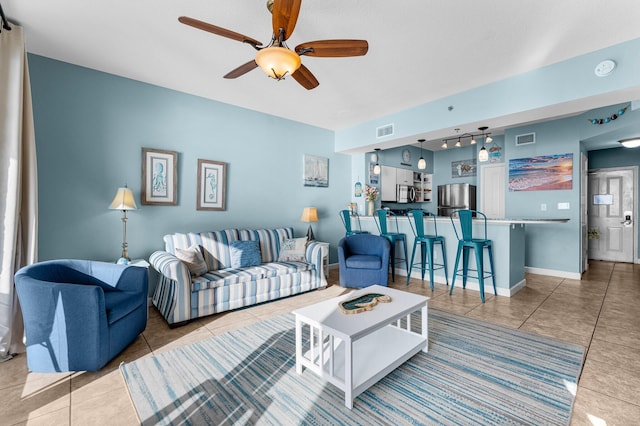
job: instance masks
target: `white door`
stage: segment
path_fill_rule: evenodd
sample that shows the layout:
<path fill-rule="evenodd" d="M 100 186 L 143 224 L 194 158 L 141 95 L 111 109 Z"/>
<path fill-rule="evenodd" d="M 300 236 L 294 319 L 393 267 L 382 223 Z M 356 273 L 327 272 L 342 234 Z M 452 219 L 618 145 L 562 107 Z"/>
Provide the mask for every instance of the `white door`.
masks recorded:
<path fill-rule="evenodd" d="M 602 169 L 589 172 L 589 210 L 588 214 L 589 252 L 589 259 L 632 263 L 634 259 L 635 211 L 635 168 L 626 168 L 624 169 Z"/>
<path fill-rule="evenodd" d="M 506 189 L 505 182 L 505 163 L 488 165 L 481 167 L 481 176 L 480 189 L 481 193 L 480 210 L 489 218 L 505 218 L 505 193 Z"/>

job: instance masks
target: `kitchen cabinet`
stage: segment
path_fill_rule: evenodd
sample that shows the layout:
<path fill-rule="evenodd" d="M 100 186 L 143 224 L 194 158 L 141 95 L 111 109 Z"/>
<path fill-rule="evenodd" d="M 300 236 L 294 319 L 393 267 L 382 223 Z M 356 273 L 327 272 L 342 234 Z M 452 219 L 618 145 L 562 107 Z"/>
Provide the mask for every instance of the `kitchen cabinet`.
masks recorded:
<path fill-rule="evenodd" d="M 416 202 L 432 202 L 432 174 L 426 173 L 416 172 L 412 170 L 385 166 L 381 166 L 381 201 L 386 202 L 397 202 L 397 195 L 396 191 L 397 185 L 405 185 L 416 188 Z"/>
<path fill-rule="evenodd" d="M 411 170 L 407 169 L 403 169 L 397 168 L 396 171 L 396 184 L 401 185 L 413 186 L 414 184 L 414 175 L 413 177 L 414 172 Z"/>
<path fill-rule="evenodd" d="M 396 198 L 396 168 L 387 166 L 381 166 L 381 201 L 391 202 L 395 202 Z"/>

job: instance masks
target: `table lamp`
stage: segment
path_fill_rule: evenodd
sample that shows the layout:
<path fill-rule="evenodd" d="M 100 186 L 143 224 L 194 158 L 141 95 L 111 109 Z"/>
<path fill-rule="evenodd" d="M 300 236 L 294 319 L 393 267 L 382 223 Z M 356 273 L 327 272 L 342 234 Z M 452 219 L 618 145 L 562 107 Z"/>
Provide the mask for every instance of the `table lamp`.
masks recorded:
<path fill-rule="evenodd" d="M 312 223 L 313 222 L 318 222 L 317 208 L 313 207 L 305 207 L 300 220 L 304 222 Z M 316 240 L 310 223 L 307 233 L 307 240 L 310 241 Z"/>
<path fill-rule="evenodd" d="M 127 210 L 136 210 L 137 208 L 132 190 L 125 185 L 125 187 L 118 188 L 117 192 L 109 208 L 110 209 L 121 210 L 123 213 L 122 221 L 123 225 L 123 236 L 122 253 L 117 262 L 119 264 L 128 264 L 131 260 L 128 255 L 127 250 L 126 234 Z"/>

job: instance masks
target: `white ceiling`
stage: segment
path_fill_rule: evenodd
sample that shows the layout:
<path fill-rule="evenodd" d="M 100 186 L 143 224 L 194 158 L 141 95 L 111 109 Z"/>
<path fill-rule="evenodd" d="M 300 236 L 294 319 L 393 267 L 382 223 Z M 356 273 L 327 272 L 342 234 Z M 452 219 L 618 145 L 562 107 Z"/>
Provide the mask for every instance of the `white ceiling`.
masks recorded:
<path fill-rule="evenodd" d="M 222 79 L 223 75 L 254 57 L 255 51 L 250 46 L 180 24 L 176 18 L 184 15 L 211 23 L 268 43 L 271 37 L 271 16 L 262 0 L 0 0 L 8 19 L 24 27 L 29 52 L 172 89 L 329 129 L 338 130 L 573 57 L 640 37 L 640 6 L 637 0 L 602 1 L 598 0 L 440 0 L 303 0 L 296 28 L 288 43 L 291 48 L 304 41 L 338 38 L 366 39 L 370 43 L 367 56 L 348 58 L 315 58 L 305 56 L 301 59 L 321 83 L 315 90 L 307 91 L 290 78 L 279 82 L 267 78 L 259 68 L 235 80 Z M 571 112 L 556 107 L 558 116 L 575 112 L 577 107 L 573 104 Z"/>

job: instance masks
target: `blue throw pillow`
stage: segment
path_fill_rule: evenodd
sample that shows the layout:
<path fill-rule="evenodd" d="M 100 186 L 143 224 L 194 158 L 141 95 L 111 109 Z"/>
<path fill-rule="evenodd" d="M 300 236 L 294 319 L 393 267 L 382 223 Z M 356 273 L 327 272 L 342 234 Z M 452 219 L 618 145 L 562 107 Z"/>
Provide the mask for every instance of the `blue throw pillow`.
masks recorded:
<path fill-rule="evenodd" d="M 235 241 L 230 243 L 231 267 L 234 268 L 239 268 L 261 265 L 261 255 L 258 241 Z"/>

